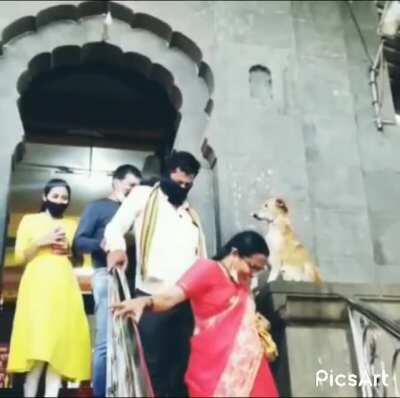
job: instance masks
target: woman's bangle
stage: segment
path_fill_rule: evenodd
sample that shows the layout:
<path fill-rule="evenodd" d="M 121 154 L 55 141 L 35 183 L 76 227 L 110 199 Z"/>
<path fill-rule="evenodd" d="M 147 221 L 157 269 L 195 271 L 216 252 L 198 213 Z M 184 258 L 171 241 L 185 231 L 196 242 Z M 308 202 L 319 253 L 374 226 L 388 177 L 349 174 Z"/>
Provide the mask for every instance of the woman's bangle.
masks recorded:
<path fill-rule="evenodd" d="M 154 301 L 152 297 L 150 297 L 152 296 L 148 297 L 149 301 L 146 305 L 146 310 L 151 311 L 153 310 L 154 306 Z"/>

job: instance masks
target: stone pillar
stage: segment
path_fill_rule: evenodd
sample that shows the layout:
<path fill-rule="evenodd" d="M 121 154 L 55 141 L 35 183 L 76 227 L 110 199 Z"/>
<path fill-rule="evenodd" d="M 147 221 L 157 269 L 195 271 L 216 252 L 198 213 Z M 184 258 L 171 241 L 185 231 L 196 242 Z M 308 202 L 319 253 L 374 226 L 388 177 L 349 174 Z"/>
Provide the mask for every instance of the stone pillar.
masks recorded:
<path fill-rule="evenodd" d="M 20 140 L 22 140 L 23 130 L 17 107 L 15 102 L 7 100 L 0 102 L 1 128 L 1 132 L 2 139 L 0 147 L 0 164 L 3 166 L 0 174 L 0 282 L 2 279 L 2 274 L 7 235 L 8 217 L 8 201 L 13 160 L 17 145 Z M 0 292 L 1 290 L 1 281 L 0 283 Z"/>

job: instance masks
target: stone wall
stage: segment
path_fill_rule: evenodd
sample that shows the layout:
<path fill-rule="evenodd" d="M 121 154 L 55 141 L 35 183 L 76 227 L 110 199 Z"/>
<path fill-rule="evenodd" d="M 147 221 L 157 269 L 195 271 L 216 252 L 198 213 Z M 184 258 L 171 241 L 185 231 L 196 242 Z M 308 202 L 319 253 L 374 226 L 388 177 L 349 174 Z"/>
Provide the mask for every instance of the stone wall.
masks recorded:
<path fill-rule="evenodd" d="M 386 289 L 375 286 L 400 280 L 400 247 L 397 243 L 400 226 L 400 212 L 396 211 L 400 196 L 400 136 L 398 126 L 386 126 L 381 133 L 375 127 L 368 78 L 369 61 L 350 12 L 351 6 L 370 54 L 374 56 L 378 46 L 376 9 L 373 1 L 290 1 L 202 2 L 120 1 L 136 13 L 146 13 L 162 20 L 176 32 L 182 32 L 195 43 L 212 72 L 214 85 L 211 94 L 204 82 L 199 84 L 199 69 L 188 56 L 176 49 L 172 49 L 152 33 L 131 29 L 118 20 L 110 28 L 110 42 L 122 48 L 143 53 L 174 72 L 175 83 L 183 94 L 183 115 L 176 146 L 194 151 L 200 157 L 200 145 L 206 137 L 217 158 L 215 168 L 206 163 L 191 199 L 200 209 L 209 239 L 209 251 L 214 252 L 218 240 L 223 242 L 235 232 L 245 228 L 264 229 L 250 215 L 268 195 L 281 196 L 287 200 L 298 235 L 311 250 L 320 266 L 325 280 L 331 283 L 325 292 L 311 292 L 287 285 L 266 291 L 258 299 L 259 305 L 278 327 L 273 331 L 282 352 L 281 360 L 273 366 L 283 395 L 316 396 L 314 375 L 316 367 L 322 364 L 344 372 L 356 371 L 344 306 L 333 293 L 342 290 L 345 294 L 364 293 L 371 289 L 375 307 L 383 309 L 389 295 L 398 314 L 398 288 Z M 24 135 L 16 104 L 16 79 L 34 55 L 64 44 L 82 44 L 101 39 L 102 17 L 92 17 L 73 25 L 63 22 L 51 24 L 6 46 L 0 60 L 0 161 L 2 165 L 0 180 L 0 229 L 5 229 L 8 188 L 12 152 Z M 2 1 L 0 5 L 0 30 L 22 16 L 31 15 L 60 2 L 50 1 L 19 2 Z M 321 392 L 327 396 L 357 396 L 361 392 L 355 389 L 326 389 Z M 268 70 L 270 74 L 251 75 L 251 70 Z M 290 308 L 282 322 L 279 309 Z M 391 91 L 385 90 L 385 102 L 391 102 Z M 207 103 L 212 112 L 206 114 L 203 107 Z M 256 90 L 254 83 L 266 85 Z M 297 299 L 305 294 L 309 299 Z M 333 282 L 345 283 L 344 287 Z M 207 102 L 211 95 L 213 103 Z"/>
<path fill-rule="evenodd" d="M 157 2 L 123 1 L 136 13 L 147 13 L 169 24 L 173 30 L 185 34 L 199 47 L 214 76 L 213 111 L 208 118 L 198 104 L 207 102 L 206 91 L 191 85 L 198 73 L 182 54 L 168 58 L 160 42 L 143 34 L 131 42 L 125 28 L 117 21 L 110 29 L 110 42 L 149 53 L 160 61 L 175 67 L 177 86 L 191 87 L 197 95 L 184 105 L 187 116 L 183 118 L 177 146 L 200 152 L 200 144 L 206 136 L 218 159 L 217 166 L 213 171 L 206 166 L 198 189 L 193 194 L 194 202 L 200 206 L 209 235 L 215 234 L 215 196 L 219 198 L 218 223 L 222 242 L 242 228 L 263 228 L 249 216 L 268 195 L 278 195 L 286 198 L 290 206 L 295 227 L 300 237 L 312 251 L 321 268 L 325 279 L 332 282 L 383 283 L 400 278 L 400 254 L 396 240 L 400 226 L 400 213 L 395 210 L 400 192 L 396 185 L 398 177 L 400 140 L 397 127 L 386 127 L 383 133 L 376 131 L 368 81 L 369 63 L 349 9 L 351 5 L 372 56 L 376 52 L 378 41 L 376 33 L 377 15 L 373 1 L 346 2 L 342 1 Z M 31 41 L 32 52 L 48 51 L 51 45 L 59 43 L 59 37 L 52 37 L 52 32 L 68 31 L 68 26 L 61 22 L 48 25 L 39 31 L 8 45 L 0 59 L 0 97 L 1 129 L 5 141 L 0 150 L 3 167 L 0 220 L 4 223 L 10 152 L 22 135 L 21 125 L 16 132 L 17 108 L 1 88 L 10 77 L 1 73 L 4 62 L 17 63 L 21 55 L 18 42 Z M 5 1 L 0 4 L 0 30 L 21 16 L 33 15 L 57 2 L 46 1 L 20 2 Z M 271 96 L 251 96 L 250 69 L 256 65 L 267 67 L 272 75 Z M 91 25 L 90 30 L 79 26 L 73 35 L 65 35 L 62 41 L 83 42 L 101 39 L 101 17 L 84 23 Z M 209 244 L 210 252 L 215 250 L 215 241 Z M 218 192 L 213 191 L 213 178 Z M 385 96 L 390 100 L 390 92 L 386 91 Z"/>

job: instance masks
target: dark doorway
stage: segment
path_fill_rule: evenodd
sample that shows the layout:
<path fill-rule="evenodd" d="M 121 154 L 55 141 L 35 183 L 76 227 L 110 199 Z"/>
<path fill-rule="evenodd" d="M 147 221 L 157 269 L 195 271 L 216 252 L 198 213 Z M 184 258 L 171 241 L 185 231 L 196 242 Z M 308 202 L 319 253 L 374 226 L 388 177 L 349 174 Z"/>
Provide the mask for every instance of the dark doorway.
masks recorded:
<path fill-rule="evenodd" d="M 98 64 L 86 64 L 60 67 L 40 74 L 31 83 L 19 100 L 19 108 L 25 131 L 27 141 L 33 142 L 54 143 L 73 145 L 93 145 L 106 147 L 154 150 L 157 154 L 169 151 L 172 147 L 175 138 L 178 114 L 170 102 L 167 94 L 161 84 L 147 78 L 131 69 L 128 70 L 110 65 Z"/>

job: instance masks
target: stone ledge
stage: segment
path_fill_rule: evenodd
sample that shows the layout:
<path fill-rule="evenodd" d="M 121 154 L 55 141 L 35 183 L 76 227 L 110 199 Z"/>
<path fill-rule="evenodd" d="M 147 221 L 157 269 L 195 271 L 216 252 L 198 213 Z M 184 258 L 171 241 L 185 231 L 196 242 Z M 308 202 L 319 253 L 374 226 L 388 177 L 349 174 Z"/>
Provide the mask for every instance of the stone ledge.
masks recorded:
<path fill-rule="evenodd" d="M 258 309 L 274 322 L 295 323 L 320 323 L 331 322 L 346 323 L 348 305 L 344 297 L 360 300 L 390 317 L 399 318 L 398 314 L 400 309 L 400 285 L 377 286 L 360 284 L 327 283 L 323 289 L 319 289 L 308 283 L 298 283 L 278 281 L 261 286 L 256 297 Z"/>

